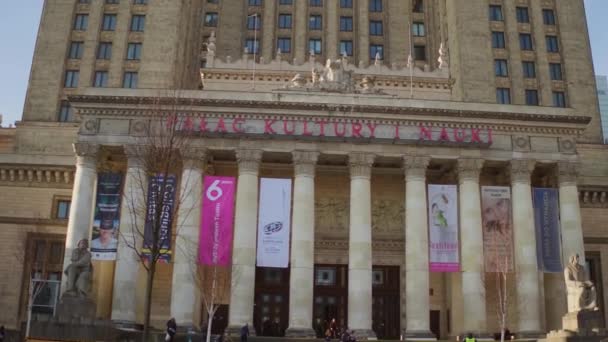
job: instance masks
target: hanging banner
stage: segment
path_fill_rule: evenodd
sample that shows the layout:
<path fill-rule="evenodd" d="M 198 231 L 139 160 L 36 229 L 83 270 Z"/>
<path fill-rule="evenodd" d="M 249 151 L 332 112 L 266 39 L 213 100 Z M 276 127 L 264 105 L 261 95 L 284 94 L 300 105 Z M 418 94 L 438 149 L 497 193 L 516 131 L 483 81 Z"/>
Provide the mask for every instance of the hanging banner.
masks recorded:
<path fill-rule="evenodd" d="M 431 272 L 460 272 L 459 255 L 458 222 L 457 189 L 457 185 L 435 185 L 429 184 L 428 189 L 429 239 L 429 259 Z"/>
<path fill-rule="evenodd" d="M 121 204 L 122 174 L 118 173 L 100 173 L 98 176 L 96 202 L 94 214 L 91 244 L 91 252 L 93 260 L 116 260 L 116 255 L 119 235 L 120 209 Z"/>
<path fill-rule="evenodd" d="M 206 265 L 214 265 L 227 266 L 231 264 L 231 252 L 233 228 L 234 199 L 236 179 L 232 177 L 205 176 L 204 180 L 202 208 L 201 229 L 199 244 L 199 263 Z"/>
<path fill-rule="evenodd" d="M 291 179 L 262 178 L 260 181 L 260 191 L 258 225 L 257 258 L 257 266 L 264 267 L 287 268 L 289 261 L 290 217 L 291 207 Z"/>
<path fill-rule="evenodd" d="M 558 193 L 557 189 L 545 188 L 533 188 L 533 195 L 535 222 L 538 266 L 540 270 L 550 273 L 561 273 L 563 270 L 561 254 L 561 236 L 559 220 L 559 210 Z"/>
<path fill-rule="evenodd" d="M 510 187 L 494 186 L 481 186 L 483 235 L 485 267 L 486 272 L 509 272 L 513 271 L 513 236 L 511 208 L 511 200 Z"/>
<path fill-rule="evenodd" d="M 143 255 L 148 261 L 152 256 L 151 248 L 154 244 L 153 234 L 156 226 L 158 230 L 158 239 L 156 245 L 159 248 L 157 260 L 161 262 L 169 262 L 171 255 L 171 240 L 172 234 L 171 229 L 172 225 L 176 187 L 176 176 L 170 175 L 165 179 L 164 175 L 160 174 L 156 176 L 150 177 L 148 187 L 148 195 L 146 219 L 144 231 L 144 242 Z"/>

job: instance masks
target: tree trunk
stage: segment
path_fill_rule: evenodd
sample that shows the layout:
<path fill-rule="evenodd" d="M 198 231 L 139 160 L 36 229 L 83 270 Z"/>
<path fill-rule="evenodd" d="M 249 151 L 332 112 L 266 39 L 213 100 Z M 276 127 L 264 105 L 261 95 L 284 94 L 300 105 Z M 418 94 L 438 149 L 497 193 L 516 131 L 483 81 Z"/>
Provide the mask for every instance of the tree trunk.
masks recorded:
<path fill-rule="evenodd" d="M 153 284 L 156 267 L 156 263 L 154 262 L 152 257 L 150 257 L 151 260 L 147 275 L 146 290 L 145 302 L 144 317 L 144 324 L 142 338 L 142 342 L 149 342 L 150 327 L 151 305 L 152 294 Z"/>
<path fill-rule="evenodd" d="M 207 329 L 206 342 L 210 342 L 211 340 L 211 336 L 212 322 L 215 311 L 216 310 L 212 310 L 209 314 L 208 312 L 208 320 Z"/>

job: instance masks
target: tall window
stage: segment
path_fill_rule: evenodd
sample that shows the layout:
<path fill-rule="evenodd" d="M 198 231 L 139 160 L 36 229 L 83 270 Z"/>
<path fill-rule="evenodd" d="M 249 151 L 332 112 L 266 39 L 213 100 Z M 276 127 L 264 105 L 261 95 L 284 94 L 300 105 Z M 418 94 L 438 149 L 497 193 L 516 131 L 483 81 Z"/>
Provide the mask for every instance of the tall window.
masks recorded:
<path fill-rule="evenodd" d="M 503 21 L 504 19 L 502 11 L 502 6 L 498 5 L 490 5 L 489 10 L 489 17 L 491 21 Z"/>
<path fill-rule="evenodd" d="M 370 44 L 370 59 L 374 59 L 377 57 L 381 60 L 385 59 L 384 58 L 383 45 L 377 44 Z"/>
<path fill-rule="evenodd" d="M 245 44 L 245 48 L 249 54 L 258 54 L 259 52 L 259 40 L 253 39 L 246 39 Z"/>
<path fill-rule="evenodd" d="M 422 13 L 424 10 L 423 4 L 423 0 L 414 0 L 413 5 L 413 9 L 412 7 L 413 12 L 418 13 Z"/>
<path fill-rule="evenodd" d="M 71 59 L 81 59 L 82 57 L 83 50 L 84 46 L 84 42 L 71 42 L 69 51 L 69 55 L 68 58 Z"/>
<path fill-rule="evenodd" d="M 292 15 L 290 14 L 279 14 L 279 28 L 282 29 L 291 29 L 292 27 Z"/>
<path fill-rule="evenodd" d="M 315 54 L 316 55 L 320 55 L 322 52 L 322 43 L 321 39 L 310 39 L 309 42 L 309 51 Z"/>
<path fill-rule="evenodd" d="M 549 66 L 550 76 L 551 80 L 555 80 L 560 81 L 558 80 L 563 80 L 562 72 L 561 63 L 550 63 Z"/>
<path fill-rule="evenodd" d="M 502 104 L 510 104 L 511 102 L 510 93 L 510 89 L 508 88 L 498 88 L 497 87 L 496 92 L 497 103 Z"/>
<path fill-rule="evenodd" d="M 59 123 L 60 122 L 69 122 L 73 121 L 73 112 L 70 105 L 68 101 L 61 101 L 58 118 Z M 68 215 L 69 213 L 69 209 L 68 207 L 67 213 Z"/>
<path fill-rule="evenodd" d="M 372 12 L 381 12 L 383 11 L 382 0 L 370 0 L 369 5 L 369 11 Z"/>
<path fill-rule="evenodd" d="M 281 49 L 279 50 L 283 53 L 291 53 L 291 38 L 278 38 L 277 43 L 277 49 Z"/>
<path fill-rule="evenodd" d="M 130 30 L 134 32 L 143 32 L 145 27 L 145 16 L 143 15 L 133 15 L 131 19 L 131 25 Z"/>
<path fill-rule="evenodd" d="M 251 6 L 262 6 L 262 0 L 248 0 L 248 5 Z"/>
<path fill-rule="evenodd" d="M 565 93 L 560 91 L 555 91 L 552 93 L 553 99 L 553 105 L 556 107 L 560 107 L 565 108 L 566 106 L 566 102 Z"/>
<path fill-rule="evenodd" d="M 497 31 L 493 31 L 492 34 L 492 46 L 493 48 L 497 48 L 504 49 L 505 47 L 505 37 L 504 32 Z"/>
<path fill-rule="evenodd" d="M 129 88 L 133 89 L 137 88 L 138 84 L 138 73 L 136 72 L 125 72 L 123 78 L 123 88 Z"/>
<path fill-rule="evenodd" d="M 351 40 L 343 40 L 341 41 L 340 42 L 340 54 L 342 55 L 346 54 L 348 56 L 353 56 L 353 41 Z"/>
<path fill-rule="evenodd" d="M 352 8 L 353 6 L 353 1 L 351 0 L 340 0 L 340 7 L 343 8 Z"/>
<path fill-rule="evenodd" d="M 69 213 L 71 204 L 71 200 L 59 200 L 57 201 L 56 202 L 56 209 L 55 213 L 54 218 L 59 219 L 68 219 L 69 217 Z M 61 102 L 66 102 L 67 104 L 67 101 L 63 101 Z"/>
<path fill-rule="evenodd" d="M 86 14 L 77 14 L 75 18 L 74 23 L 73 29 L 79 31 L 86 31 L 88 26 L 88 15 Z"/>
<path fill-rule="evenodd" d="M 97 54 L 97 59 L 100 59 L 107 60 L 111 59 L 112 51 L 112 43 L 110 42 L 100 42 L 98 47 Z"/>
<path fill-rule="evenodd" d="M 519 34 L 520 46 L 521 50 L 533 50 L 532 38 L 530 34 L 526 33 L 521 33 Z"/>
<path fill-rule="evenodd" d="M 250 30 L 260 30 L 261 26 L 261 20 L 260 16 L 256 14 L 257 15 L 248 16 L 247 19 L 247 29 Z"/>
<path fill-rule="evenodd" d="M 539 103 L 538 95 L 538 91 L 534 89 L 535 90 L 526 89 L 525 92 L 526 105 L 538 105 Z"/>
<path fill-rule="evenodd" d="M 349 16 L 341 16 L 340 19 L 340 31 L 344 31 L 351 32 L 353 29 L 353 18 Z"/>
<path fill-rule="evenodd" d="M 309 0 L 309 5 L 312 7 L 319 7 L 323 6 L 323 1 L 321 0 Z"/>
<path fill-rule="evenodd" d="M 312 30 L 321 30 L 322 28 L 322 16 L 320 15 L 310 15 L 309 20 L 309 29 Z"/>
<path fill-rule="evenodd" d="M 218 13 L 216 12 L 207 12 L 205 15 L 204 26 L 209 27 L 217 27 L 218 21 Z"/>
<path fill-rule="evenodd" d="M 547 53 L 548 52 L 555 53 L 559 52 L 559 46 L 557 36 L 546 36 Z"/>
<path fill-rule="evenodd" d="M 414 59 L 420 61 L 425 61 L 426 59 L 426 47 L 423 45 L 415 45 L 414 48 Z"/>
<path fill-rule="evenodd" d="M 528 7 L 517 7 L 516 9 L 516 13 L 517 21 L 520 23 L 529 23 L 529 14 Z"/>
<path fill-rule="evenodd" d="M 279 3 L 281 5 L 292 5 L 293 1 L 294 0 L 280 0 Z"/>
<path fill-rule="evenodd" d="M 142 47 L 142 43 L 130 43 L 128 44 L 127 53 L 127 60 L 139 60 L 141 59 Z"/>
<path fill-rule="evenodd" d="M 69 88 L 74 88 L 78 87 L 79 79 L 79 71 L 77 70 L 68 70 L 65 72 L 64 87 Z"/>
<path fill-rule="evenodd" d="M 554 11 L 551 9 L 543 9 L 543 20 L 545 25 L 554 25 L 556 24 L 555 15 Z"/>
<path fill-rule="evenodd" d="M 382 21 L 378 21 L 372 20 L 371 22 L 370 20 L 369 34 L 373 36 L 379 36 L 383 35 L 383 23 Z"/>
<path fill-rule="evenodd" d="M 507 60 L 503 59 L 496 59 L 495 62 L 495 76 L 502 77 L 507 77 L 508 75 L 508 67 Z"/>
<path fill-rule="evenodd" d="M 522 67 L 524 78 L 536 78 L 535 65 L 535 63 L 530 61 L 526 61 L 522 62 Z"/>
<path fill-rule="evenodd" d="M 93 86 L 96 87 L 107 87 L 108 77 L 108 72 L 106 71 L 96 71 L 95 74 Z"/>
<path fill-rule="evenodd" d="M 415 36 L 420 37 L 425 36 L 425 24 L 421 22 L 414 22 L 412 25 L 412 32 L 413 36 Z"/>
<path fill-rule="evenodd" d="M 114 31 L 116 28 L 117 17 L 116 14 L 104 14 L 103 19 L 102 26 L 102 30 L 105 31 Z"/>

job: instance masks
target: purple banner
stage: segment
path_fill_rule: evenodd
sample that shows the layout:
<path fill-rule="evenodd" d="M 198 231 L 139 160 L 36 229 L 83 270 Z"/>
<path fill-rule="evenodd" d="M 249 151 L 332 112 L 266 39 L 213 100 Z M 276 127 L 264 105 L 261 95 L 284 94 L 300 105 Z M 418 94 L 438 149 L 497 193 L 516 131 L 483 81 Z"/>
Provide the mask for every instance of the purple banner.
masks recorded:
<path fill-rule="evenodd" d="M 563 269 L 561 255 L 561 239 L 559 219 L 559 212 L 558 193 L 557 189 L 545 188 L 533 188 L 534 209 L 536 233 L 537 257 L 539 270 L 550 273 L 561 273 Z"/>
<path fill-rule="evenodd" d="M 201 227 L 201 231 L 199 243 L 199 263 L 206 265 L 214 265 L 227 266 L 231 264 L 231 252 L 233 229 L 234 197 L 235 193 L 235 185 L 236 181 L 234 177 L 227 177 L 207 176 L 204 178 Z"/>
<path fill-rule="evenodd" d="M 155 228 L 158 229 L 158 237 L 156 245 L 158 249 L 158 254 L 156 259 L 161 262 L 169 262 L 171 255 L 171 239 L 172 235 L 171 231 L 173 219 L 174 204 L 176 189 L 176 176 L 170 175 L 165 179 L 164 175 L 160 174 L 156 176 L 150 177 L 148 187 L 148 195 L 146 219 L 144 231 L 144 244 L 143 253 L 145 258 L 149 260 L 152 256 L 153 236 Z"/>

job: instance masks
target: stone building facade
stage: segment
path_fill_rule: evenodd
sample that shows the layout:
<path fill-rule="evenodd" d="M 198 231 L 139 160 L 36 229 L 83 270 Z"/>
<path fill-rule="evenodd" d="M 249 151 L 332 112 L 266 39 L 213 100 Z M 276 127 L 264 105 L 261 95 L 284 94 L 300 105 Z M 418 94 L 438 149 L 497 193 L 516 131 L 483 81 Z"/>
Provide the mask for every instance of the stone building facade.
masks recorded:
<path fill-rule="evenodd" d="M 390 0 L 132 0 L 56 0 L 45 2 L 22 121 L 13 129 L 0 129 L 0 191 L 0 238 L 4 242 L 2 272 L 13 276 L 0 279 L 0 324 L 19 330 L 25 320 L 28 283 L 32 274 L 58 280 L 79 238 L 90 238 L 97 174 L 108 167 L 123 172 L 127 186 L 139 167 L 132 157 L 139 137 L 174 100 L 179 117 L 197 123 L 192 148 L 182 152 L 182 177 L 194 175 L 198 185 L 206 174 L 233 176 L 238 179 L 231 274 L 239 277 L 223 297 L 225 325 L 235 329 L 249 321 L 262 334 L 266 317 L 277 323 L 279 335 L 311 335 L 317 319 L 335 318 L 364 337 L 446 338 L 470 331 L 485 335 L 496 332 L 496 290 L 484 280 L 493 277 L 484 271 L 480 186 L 494 185 L 511 187 L 515 271 L 510 279 L 509 329 L 522 335 L 539 335 L 559 327 L 566 306 L 562 275 L 537 271 L 531 187 L 559 189 L 563 260 L 573 253 L 584 255 L 600 293 L 602 311 L 608 300 L 603 294 L 608 278 L 608 151 L 602 143 L 600 117 L 582 0 Z M 255 268 L 258 181 L 260 177 L 293 178 L 291 261 L 288 271 Z M 99 319 L 134 325 L 142 323 L 145 274 L 127 249 L 119 245 L 117 261 L 94 261 L 93 295 Z M 430 273 L 426 184 L 458 184 L 461 273 Z M 160 329 L 168 317 L 175 317 L 180 326 L 200 327 L 204 319 L 201 301 L 181 266 L 192 261 L 177 253 L 172 263 L 159 265 L 153 294 L 152 321 Z M 318 271 L 335 274 L 335 286 L 326 289 L 315 282 Z M 193 215 L 190 234 L 199 235 L 200 215 Z M 120 231 L 129 231 L 129 214 L 123 209 Z M 202 188 L 190 193 L 192 203 L 200 201 Z M 204 165 L 188 162 L 204 155 Z M 373 282 L 378 273 L 386 282 Z"/>

